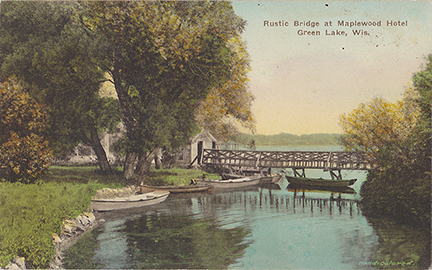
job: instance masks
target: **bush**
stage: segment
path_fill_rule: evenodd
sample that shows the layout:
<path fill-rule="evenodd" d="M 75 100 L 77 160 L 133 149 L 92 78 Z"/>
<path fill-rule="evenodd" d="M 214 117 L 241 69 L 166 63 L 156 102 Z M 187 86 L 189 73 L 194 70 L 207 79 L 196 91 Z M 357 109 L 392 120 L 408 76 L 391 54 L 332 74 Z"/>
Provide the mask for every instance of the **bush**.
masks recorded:
<path fill-rule="evenodd" d="M 48 168 L 51 157 L 51 151 L 44 136 L 47 119 L 47 115 L 42 107 L 30 98 L 29 94 L 24 91 L 19 85 L 13 82 L 0 83 L 0 177 L 2 176 L 11 182 L 18 182 L 29 183 L 33 182 Z"/>
<path fill-rule="evenodd" d="M 363 212 L 369 216 L 377 217 L 386 216 L 403 223 L 417 226 L 421 225 L 426 228 L 430 227 L 430 214 L 431 208 L 430 200 L 431 196 L 430 189 L 430 162 L 425 155 L 423 150 L 414 148 L 410 139 L 403 144 L 397 144 L 393 143 L 381 151 L 378 156 L 378 167 L 368 173 L 367 181 L 363 183 L 361 190 Z"/>

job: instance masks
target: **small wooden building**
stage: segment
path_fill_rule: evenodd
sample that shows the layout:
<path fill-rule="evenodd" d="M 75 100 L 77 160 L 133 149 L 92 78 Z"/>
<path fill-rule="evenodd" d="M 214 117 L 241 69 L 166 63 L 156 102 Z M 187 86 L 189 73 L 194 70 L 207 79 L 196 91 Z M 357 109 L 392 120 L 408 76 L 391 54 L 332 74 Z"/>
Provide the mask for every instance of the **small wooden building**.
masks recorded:
<path fill-rule="evenodd" d="M 202 158 L 203 149 L 217 149 L 219 148 L 217 140 L 211 135 L 209 131 L 205 130 L 202 131 L 202 132 L 191 138 L 190 145 L 190 162 L 193 163 L 201 164 Z"/>
<path fill-rule="evenodd" d="M 202 132 L 192 137 L 189 144 L 178 149 L 174 152 L 175 158 L 175 163 L 174 161 L 175 166 L 183 166 L 196 165 L 200 165 L 202 160 L 202 155 L 203 149 L 219 149 L 219 145 L 217 140 L 211 135 L 209 131 L 203 130 Z"/>

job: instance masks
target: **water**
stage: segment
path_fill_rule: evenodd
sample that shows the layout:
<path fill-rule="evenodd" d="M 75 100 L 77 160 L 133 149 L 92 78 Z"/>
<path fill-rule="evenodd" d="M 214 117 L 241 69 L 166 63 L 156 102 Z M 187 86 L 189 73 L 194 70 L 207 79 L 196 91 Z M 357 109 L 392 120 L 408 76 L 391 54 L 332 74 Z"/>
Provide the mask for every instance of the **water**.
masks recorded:
<path fill-rule="evenodd" d="M 170 195 L 164 203 L 149 207 L 97 214 L 97 218 L 104 218 L 106 223 L 73 246 L 68 253 L 64 267 L 69 268 L 108 268 L 113 269 L 138 268 L 219 268 L 242 269 L 369 269 L 378 267 L 385 268 L 399 268 L 402 264 L 409 269 L 417 268 L 422 269 L 426 267 L 429 250 L 424 232 L 414 230 L 405 226 L 399 226 L 387 220 L 371 220 L 362 215 L 358 194 L 341 194 L 341 200 L 330 200 L 330 192 L 288 190 L 288 183 L 285 179 L 278 184 L 234 190 L 182 195 Z M 346 171 L 344 178 L 359 178 L 354 188 L 358 192 L 366 174 L 360 171 Z M 307 170 L 306 175 L 312 177 L 319 177 L 323 172 L 316 170 Z"/>

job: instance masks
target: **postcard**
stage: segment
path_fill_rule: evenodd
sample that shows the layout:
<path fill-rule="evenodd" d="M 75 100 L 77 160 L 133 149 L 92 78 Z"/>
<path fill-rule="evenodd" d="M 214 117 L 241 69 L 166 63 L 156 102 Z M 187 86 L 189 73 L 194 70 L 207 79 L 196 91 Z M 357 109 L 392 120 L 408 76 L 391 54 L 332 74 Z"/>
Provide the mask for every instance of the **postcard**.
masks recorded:
<path fill-rule="evenodd" d="M 430 114 L 432 75 L 432 2 L 423 1 L 234 1 L 230 2 L 188 1 L 70 1 L 64 2 L 0 1 L 0 103 L 0 266 L 4 268 L 135 269 L 428 269 L 431 261 L 430 201 Z"/>

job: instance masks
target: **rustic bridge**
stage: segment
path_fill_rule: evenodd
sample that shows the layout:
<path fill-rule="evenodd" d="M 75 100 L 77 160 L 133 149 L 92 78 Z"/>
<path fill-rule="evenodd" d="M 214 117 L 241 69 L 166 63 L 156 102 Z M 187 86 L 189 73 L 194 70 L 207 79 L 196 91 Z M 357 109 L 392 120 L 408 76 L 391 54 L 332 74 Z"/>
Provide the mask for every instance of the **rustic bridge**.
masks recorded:
<path fill-rule="evenodd" d="M 371 159 L 365 152 L 351 152 L 335 151 L 331 152 L 319 151 L 258 151 L 236 150 L 204 149 L 202 155 L 201 159 L 199 159 L 199 163 L 227 167 L 255 168 L 257 169 L 268 168 L 282 168 L 307 169 L 342 170 L 368 170 L 372 168 Z"/>

